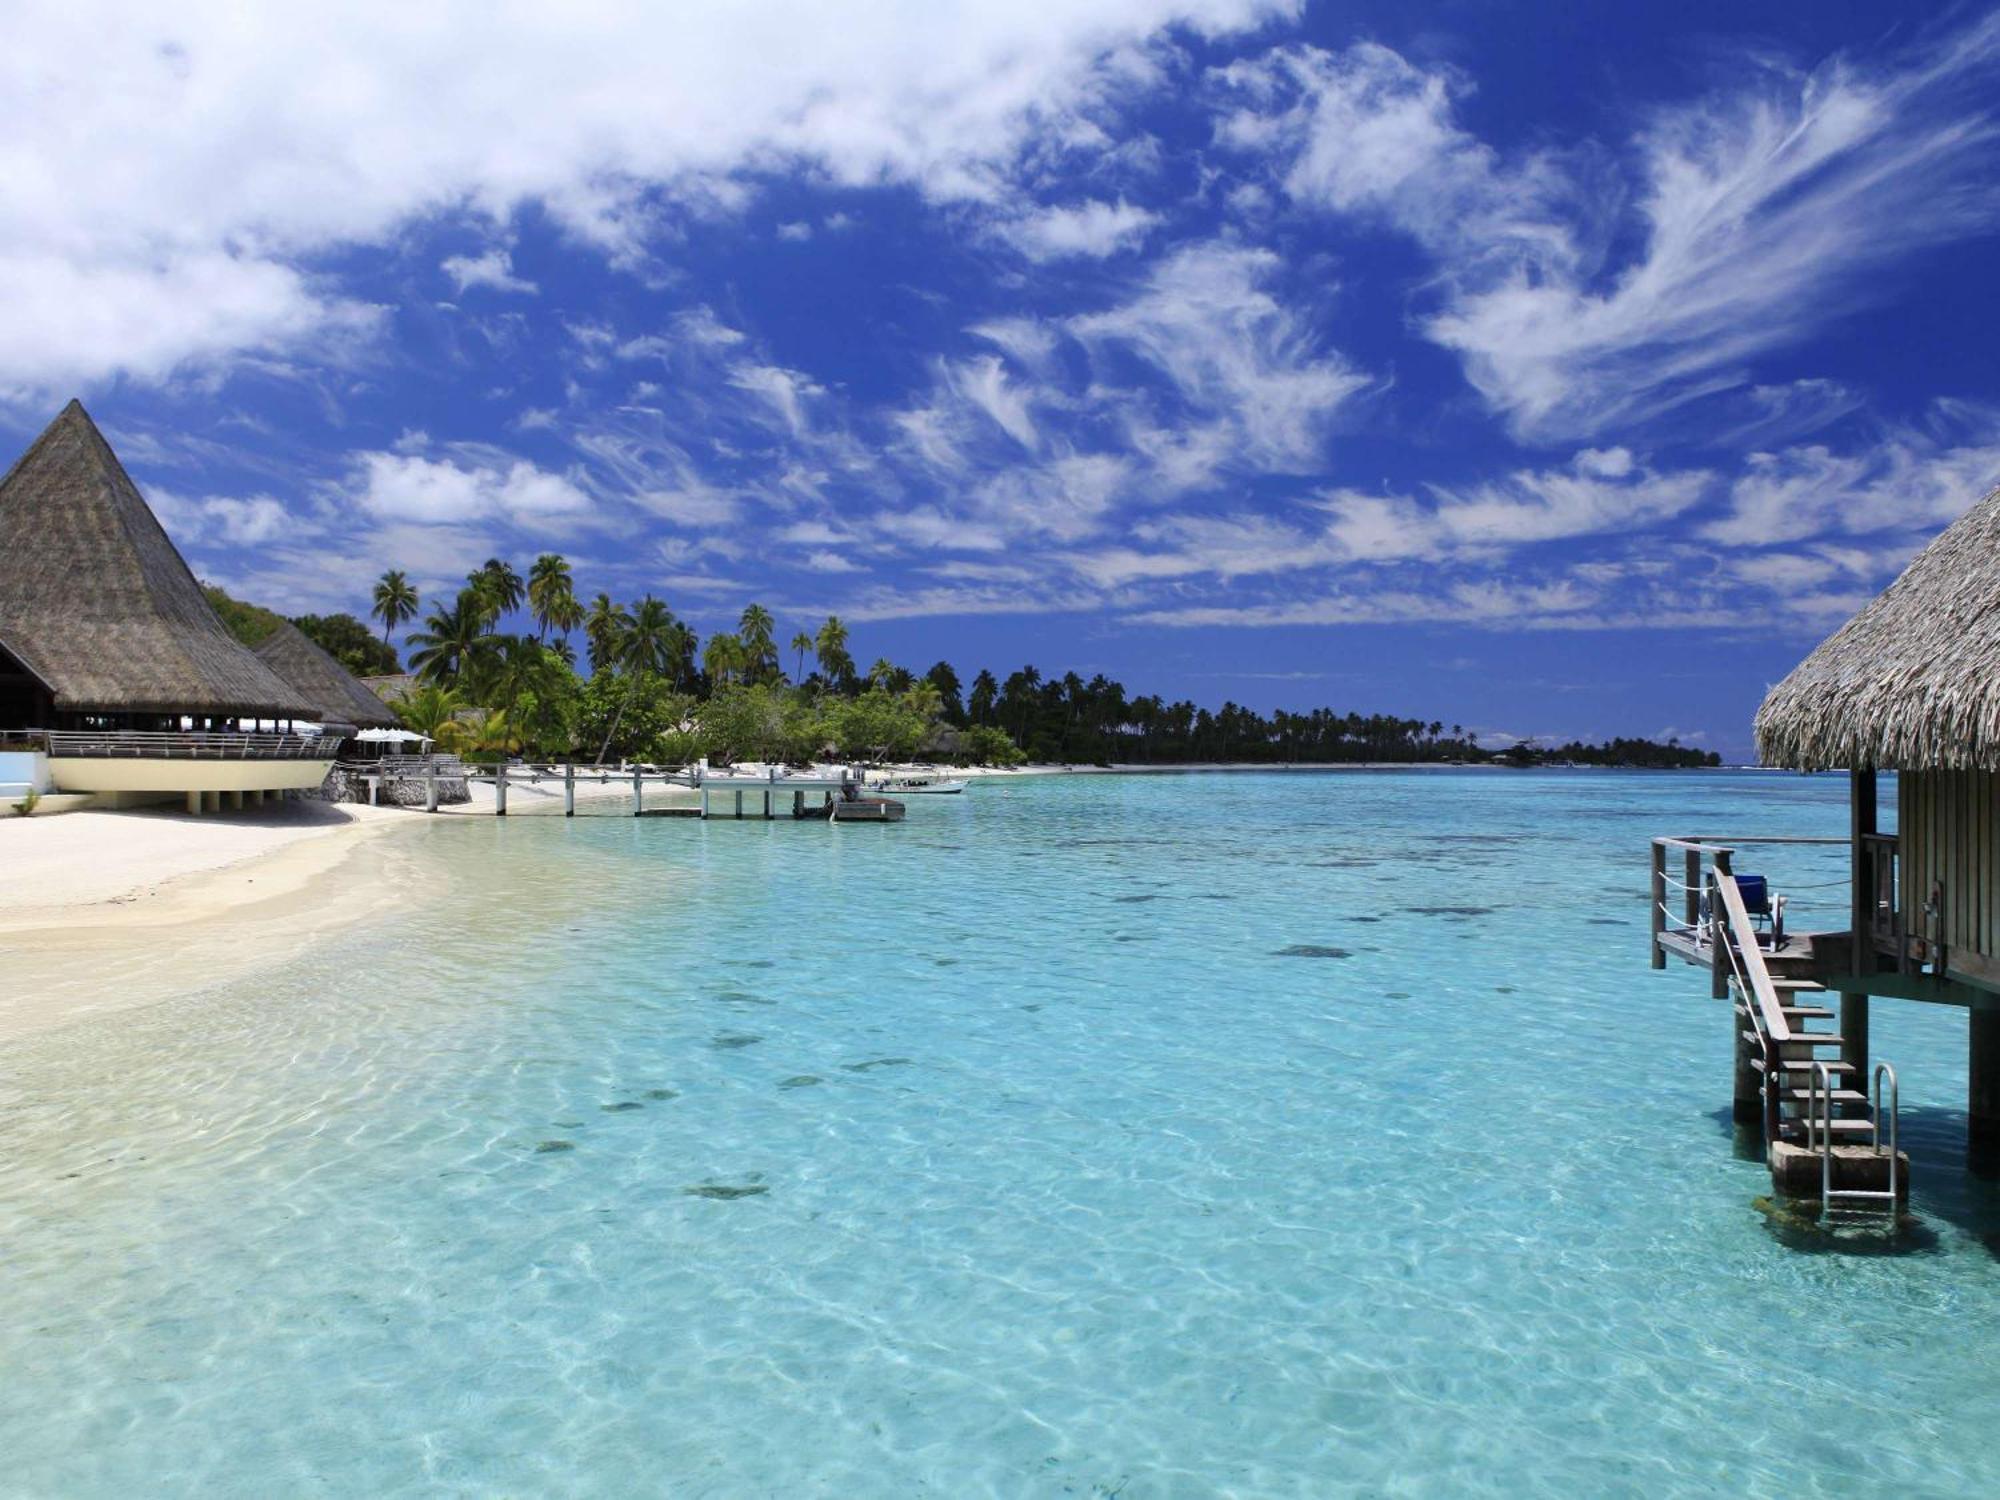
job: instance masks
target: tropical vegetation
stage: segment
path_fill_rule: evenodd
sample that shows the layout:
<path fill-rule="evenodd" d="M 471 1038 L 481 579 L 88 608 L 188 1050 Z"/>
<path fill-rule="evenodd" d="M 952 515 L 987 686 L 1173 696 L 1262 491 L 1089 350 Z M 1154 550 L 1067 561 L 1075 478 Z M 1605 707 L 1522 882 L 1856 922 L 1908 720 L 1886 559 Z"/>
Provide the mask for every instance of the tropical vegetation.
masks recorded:
<path fill-rule="evenodd" d="M 383 626 L 380 638 L 353 615 L 301 616 L 293 622 L 360 675 L 394 673 L 399 665 L 389 637 L 402 624 L 412 683 L 394 705 L 406 724 L 463 753 L 656 762 L 803 761 L 825 755 L 880 761 L 918 756 L 975 763 L 1404 763 L 1458 761 L 1660 766 L 1715 765 L 1716 756 L 1677 744 L 1622 739 L 1594 746 L 1482 748 L 1460 724 L 1326 709 L 1263 714 L 1227 701 L 1218 709 L 1129 692 L 1108 676 L 1044 675 L 1030 664 L 1001 678 L 982 668 L 967 685 L 945 660 L 920 673 L 878 656 L 863 674 L 851 653 L 849 628 L 837 615 L 781 633 L 776 615 L 756 602 L 743 608 L 733 629 L 702 638 L 650 593 L 626 604 L 601 591 L 584 604 L 566 558 L 545 552 L 522 575 L 505 559 L 491 557 L 455 588 L 425 601 L 401 570 L 386 571 L 373 588 L 371 614 Z M 209 587 L 210 599 L 239 636 L 254 645 L 281 617 Z"/>

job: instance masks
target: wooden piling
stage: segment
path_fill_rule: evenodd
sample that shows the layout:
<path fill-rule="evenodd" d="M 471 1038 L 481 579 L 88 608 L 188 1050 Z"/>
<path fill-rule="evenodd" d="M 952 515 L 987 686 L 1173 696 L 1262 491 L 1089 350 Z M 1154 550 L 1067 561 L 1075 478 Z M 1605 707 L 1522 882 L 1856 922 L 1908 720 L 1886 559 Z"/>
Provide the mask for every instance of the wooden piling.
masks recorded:
<path fill-rule="evenodd" d="M 2000 1008 L 1990 1005 L 1971 1008 L 1969 1015 L 1968 1056 L 1968 1148 L 1970 1161 L 1984 1173 L 1990 1174 L 2000 1168 Z"/>
<path fill-rule="evenodd" d="M 1652 906 L 1650 918 L 1650 966 L 1656 970 L 1665 968 L 1666 956 L 1660 940 L 1664 929 L 1666 891 L 1665 876 L 1665 847 L 1655 841 L 1651 848 L 1651 884 Z"/>
<path fill-rule="evenodd" d="M 1732 1117 L 1737 1124 L 1756 1124 L 1762 1119 L 1764 1110 L 1763 1075 L 1753 1064 L 1758 1050 L 1745 1034 L 1753 1030 L 1753 1024 L 1744 1007 L 1732 1003 L 1729 1015 L 1734 1041 L 1733 1048 Z M 1754 1005 L 1754 997 L 1746 1001 Z"/>

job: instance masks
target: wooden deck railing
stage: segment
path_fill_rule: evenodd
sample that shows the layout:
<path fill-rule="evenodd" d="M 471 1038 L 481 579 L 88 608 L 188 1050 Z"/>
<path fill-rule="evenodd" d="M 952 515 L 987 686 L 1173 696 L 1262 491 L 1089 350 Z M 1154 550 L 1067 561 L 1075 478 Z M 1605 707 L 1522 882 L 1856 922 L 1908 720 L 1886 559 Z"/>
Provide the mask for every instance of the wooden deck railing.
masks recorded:
<path fill-rule="evenodd" d="M 40 731 L 37 735 L 51 757 L 217 760 L 332 760 L 343 742 L 341 737 L 240 733 L 104 731 Z"/>

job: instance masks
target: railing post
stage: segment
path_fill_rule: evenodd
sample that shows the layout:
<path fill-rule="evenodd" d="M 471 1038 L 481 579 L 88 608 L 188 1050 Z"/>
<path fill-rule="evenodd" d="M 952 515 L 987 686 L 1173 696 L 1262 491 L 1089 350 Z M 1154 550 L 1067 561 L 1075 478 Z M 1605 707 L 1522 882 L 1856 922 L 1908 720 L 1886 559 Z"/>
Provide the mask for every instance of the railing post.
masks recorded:
<path fill-rule="evenodd" d="M 1650 966 L 1656 970 L 1665 968 L 1666 959 L 1661 939 L 1664 928 L 1666 891 L 1665 863 L 1666 855 L 1665 846 L 1656 839 L 1652 843 L 1651 860 Z"/>
<path fill-rule="evenodd" d="M 1699 849 L 1691 848 L 1685 851 L 1684 868 L 1684 901 L 1686 925 L 1691 929 L 1699 922 L 1699 893 L 1702 880 L 1701 853 Z"/>
<path fill-rule="evenodd" d="M 1722 919 L 1721 895 L 1712 876 L 1708 883 L 1709 909 L 1709 945 L 1711 976 L 1711 997 L 1720 999 L 1728 997 L 1731 959 L 1729 950 L 1733 940 L 1730 924 Z M 1746 995 L 1745 999 L 1754 1003 L 1754 997 Z"/>

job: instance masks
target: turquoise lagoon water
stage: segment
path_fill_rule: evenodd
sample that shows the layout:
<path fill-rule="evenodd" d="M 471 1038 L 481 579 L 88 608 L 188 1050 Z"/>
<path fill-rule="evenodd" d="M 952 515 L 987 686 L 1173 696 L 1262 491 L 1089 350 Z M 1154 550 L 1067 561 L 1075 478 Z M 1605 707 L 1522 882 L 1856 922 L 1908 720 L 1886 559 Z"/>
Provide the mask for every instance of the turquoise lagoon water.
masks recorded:
<path fill-rule="evenodd" d="M 1991 1495 L 2000 1492 L 2000 1200 L 1961 1173 L 1964 1016 L 1878 1001 L 1876 1051 L 1901 1065 L 1922 1227 L 1891 1254 L 1791 1235 L 1756 1208 L 1768 1180 L 1727 1128 L 1729 1019 L 1692 970 L 1645 968 L 1645 838 L 1662 830 L 1839 832 L 1841 782 L 1747 775 L 1419 773 L 1044 779 L 914 803 L 896 829 L 539 817 L 424 824 L 407 835 L 438 888 L 394 924 L 332 940 L 290 971 L 10 1046 L 0 1062 L 0 1492 L 36 1496 L 656 1496 Z M 1768 864 L 1802 893 L 1826 869 L 1792 855 Z"/>

